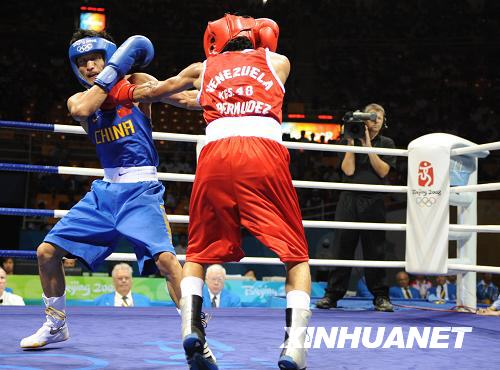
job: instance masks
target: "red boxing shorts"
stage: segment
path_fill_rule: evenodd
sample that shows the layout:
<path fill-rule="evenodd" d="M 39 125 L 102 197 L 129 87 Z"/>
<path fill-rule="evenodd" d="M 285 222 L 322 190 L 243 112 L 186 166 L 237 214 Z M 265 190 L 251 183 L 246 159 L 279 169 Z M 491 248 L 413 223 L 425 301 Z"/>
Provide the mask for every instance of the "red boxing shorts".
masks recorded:
<path fill-rule="evenodd" d="M 278 142 L 265 138 L 235 136 L 208 143 L 203 149 L 200 155 L 190 202 L 189 242 L 186 255 L 187 261 L 203 264 L 221 263 L 239 260 L 245 256 L 241 246 L 241 226 L 249 231 L 260 241 L 276 253 L 283 262 L 308 262 L 308 249 L 301 218 L 297 195 L 292 183 L 289 167 L 290 156 L 288 150 Z"/>

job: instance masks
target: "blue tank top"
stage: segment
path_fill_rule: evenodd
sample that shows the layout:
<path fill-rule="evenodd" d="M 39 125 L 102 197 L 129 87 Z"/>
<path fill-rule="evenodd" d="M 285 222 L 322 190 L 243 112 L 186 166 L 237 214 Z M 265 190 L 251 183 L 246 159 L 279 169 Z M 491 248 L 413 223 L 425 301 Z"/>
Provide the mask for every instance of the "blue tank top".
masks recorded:
<path fill-rule="evenodd" d="M 102 167 L 105 168 L 126 167 L 153 166 L 157 167 L 159 163 L 158 154 L 154 145 L 152 134 L 152 128 L 150 119 L 143 114 L 137 107 L 127 108 L 119 105 L 116 110 L 106 111 L 98 110 L 87 119 L 88 127 L 88 135 L 90 139 L 96 146 L 96 151 Z"/>

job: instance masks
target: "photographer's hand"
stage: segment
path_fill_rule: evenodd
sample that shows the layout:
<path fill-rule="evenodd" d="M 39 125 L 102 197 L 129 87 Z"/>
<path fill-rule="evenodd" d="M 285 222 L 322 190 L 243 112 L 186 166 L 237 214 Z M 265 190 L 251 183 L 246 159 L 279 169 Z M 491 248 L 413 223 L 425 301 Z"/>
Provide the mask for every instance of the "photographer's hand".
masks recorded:
<path fill-rule="evenodd" d="M 375 153 L 369 153 L 368 155 L 370 163 L 372 167 L 379 177 L 384 178 L 388 174 L 390 170 L 390 166 L 384 161 Z M 372 147 L 370 135 L 368 128 L 369 127 L 365 127 L 365 138 L 361 140 L 362 146 L 367 147 Z"/>
<path fill-rule="evenodd" d="M 361 140 L 362 146 L 367 147 L 372 147 L 370 135 L 370 133 L 367 126 L 365 126 L 365 137 L 360 139 Z"/>
<path fill-rule="evenodd" d="M 352 176 L 354 174 L 355 170 L 355 153 L 348 152 L 346 152 L 343 160 L 341 164 L 341 168 L 344 174 L 348 176 Z M 347 138 L 347 145 L 350 146 L 354 146 L 354 139 L 350 138 Z"/>

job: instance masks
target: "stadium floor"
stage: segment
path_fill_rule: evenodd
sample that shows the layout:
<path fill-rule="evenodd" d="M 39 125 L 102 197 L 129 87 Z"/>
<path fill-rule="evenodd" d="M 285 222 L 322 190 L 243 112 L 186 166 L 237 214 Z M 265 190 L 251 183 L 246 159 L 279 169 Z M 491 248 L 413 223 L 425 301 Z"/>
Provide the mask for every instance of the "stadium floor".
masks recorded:
<path fill-rule="evenodd" d="M 313 348 L 309 349 L 308 369 L 476 369 L 496 369 L 500 347 L 500 317 L 482 317 L 467 313 L 427 311 L 416 309 L 399 309 L 392 313 L 382 313 L 367 309 L 348 308 L 340 310 L 314 310 L 310 326 L 316 330 L 308 337 Z M 180 340 L 180 319 L 178 313 L 171 307 L 129 308 L 99 307 L 68 307 L 70 340 L 37 350 L 22 351 L 17 345 L 23 336 L 32 334 L 42 323 L 43 315 L 41 307 L 0 307 L 0 369 L 22 370 L 51 369 L 93 370 L 98 369 L 187 369 Z M 220 369 L 277 369 L 277 360 L 284 333 L 284 313 L 282 309 L 261 308 L 212 310 L 207 330 L 210 345 L 218 360 Z M 435 346 L 449 348 L 428 348 Z M 320 331 L 327 336 L 319 336 Z"/>

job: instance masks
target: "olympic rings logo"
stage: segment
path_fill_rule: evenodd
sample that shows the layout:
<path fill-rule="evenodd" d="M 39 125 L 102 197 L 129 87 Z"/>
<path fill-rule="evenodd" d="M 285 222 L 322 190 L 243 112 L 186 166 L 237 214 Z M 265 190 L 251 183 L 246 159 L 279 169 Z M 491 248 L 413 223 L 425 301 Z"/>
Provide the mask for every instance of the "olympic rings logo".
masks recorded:
<path fill-rule="evenodd" d="M 91 50 L 93 48 L 93 44 L 91 43 L 87 43 L 82 45 L 81 45 L 76 48 L 78 52 L 82 53 Z"/>
<path fill-rule="evenodd" d="M 417 205 L 418 205 L 421 207 L 429 207 L 433 206 L 436 202 L 436 198 L 432 197 L 416 197 L 415 200 Z"/>

